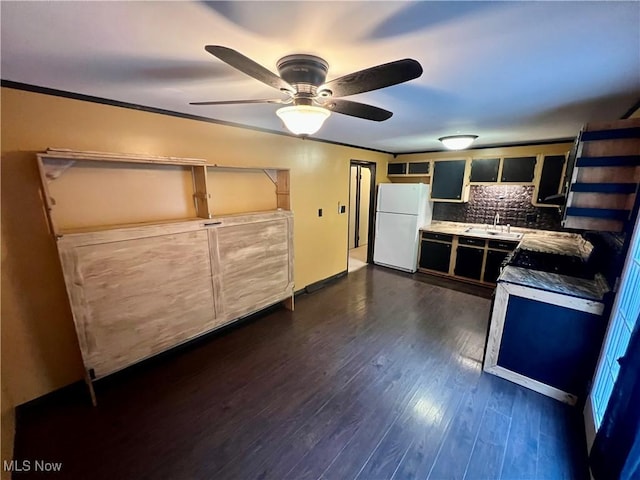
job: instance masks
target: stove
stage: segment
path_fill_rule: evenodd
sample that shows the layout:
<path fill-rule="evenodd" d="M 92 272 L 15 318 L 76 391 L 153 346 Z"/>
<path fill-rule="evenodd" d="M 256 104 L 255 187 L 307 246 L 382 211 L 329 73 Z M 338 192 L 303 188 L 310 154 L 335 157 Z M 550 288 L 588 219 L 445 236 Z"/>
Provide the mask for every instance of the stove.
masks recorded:
<path fill-rule="evenodd" d="M 583 261 L 580 257 L 560 254 L 527 250 L 516 250 L 507 260 L 507 265 L 563 275 L 585 279 L 593 279 L 596 273 L 590 264 Z"/>

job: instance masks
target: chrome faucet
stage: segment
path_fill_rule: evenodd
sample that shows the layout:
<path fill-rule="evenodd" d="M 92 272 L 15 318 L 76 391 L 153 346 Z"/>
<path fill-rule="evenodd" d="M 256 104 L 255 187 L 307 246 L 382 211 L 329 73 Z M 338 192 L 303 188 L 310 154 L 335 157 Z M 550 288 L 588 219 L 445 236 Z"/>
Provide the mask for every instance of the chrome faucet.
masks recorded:
<path fill-rule="evenodd" d="M 493 225 L 494 229 L 496 228 L 499 223 L 500 219 L 499 213 L 496 212 L 495 216 L 494 217 Z"/>

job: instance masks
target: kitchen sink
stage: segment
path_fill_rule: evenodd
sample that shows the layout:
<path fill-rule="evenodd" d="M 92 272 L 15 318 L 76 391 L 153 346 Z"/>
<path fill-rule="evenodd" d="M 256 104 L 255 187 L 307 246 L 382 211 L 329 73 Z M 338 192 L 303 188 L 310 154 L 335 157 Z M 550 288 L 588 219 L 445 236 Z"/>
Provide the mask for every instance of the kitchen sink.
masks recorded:
<path fill-rule="evenodd" d="M 467 233 L 471 235 L 478 236 L 486 238 L 494 238 L 504 240 L 510 240 L 517 241 L 523 238 L 523 233 L 508 232 L 496 230 L 487 229 L 481 228 L 471 227 L 464 230 L 464 233 Z"/>

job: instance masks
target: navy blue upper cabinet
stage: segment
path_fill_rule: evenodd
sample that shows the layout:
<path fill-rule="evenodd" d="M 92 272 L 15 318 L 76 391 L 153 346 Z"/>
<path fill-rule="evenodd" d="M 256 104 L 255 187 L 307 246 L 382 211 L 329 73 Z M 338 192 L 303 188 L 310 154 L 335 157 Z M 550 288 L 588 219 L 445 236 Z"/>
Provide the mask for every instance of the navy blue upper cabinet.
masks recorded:
<path fill-rule="evenodd" d="M 535 175 L 536 156 L 531 156 L 529 157 L 516 157 L 504 158 L 501 177 L 500 182 L 520 183 L 532 183 Z"/>
<path fill-rule="evenodd" d="M 407 177 L 426 177 L 430 176 L 430 161 L 416 161 L 412 162 L 390 162 L 387 166 L 387 175 L 394 177 L 400 176 Z"/>
<path fill-rule="evenodd" d="M 483 158 L 481 159 L 473 159 L 471 165 L 471 173 L 470 182 L 497 182 L 500 163 L 500 158 Z"/>
<path fill-rule="evenodd" d="M 562 205 L 565 199 L 559 195 L 562 186 L 561 184 L 564 167 L 566 159 L 564 155 L 548 155 L 543 158 L 542 169 L 536 197 L 537 203 L 542 204 L 548 204 L 552 206 L 557 205 Z"/>
<path fill-rule="evenodd" d="M 387 168 L 387 175 L 403 175 L 407 173 L 407 164 L 405 163 L 388 163 Z"/>
<path fill-rule="evenodd" d="M 466 160 L 448 160 L 444 161 L 434 161 L 431 197 L 434 200 L 440 200 L 461 201 L 463 195 L 466 165 Z"/>

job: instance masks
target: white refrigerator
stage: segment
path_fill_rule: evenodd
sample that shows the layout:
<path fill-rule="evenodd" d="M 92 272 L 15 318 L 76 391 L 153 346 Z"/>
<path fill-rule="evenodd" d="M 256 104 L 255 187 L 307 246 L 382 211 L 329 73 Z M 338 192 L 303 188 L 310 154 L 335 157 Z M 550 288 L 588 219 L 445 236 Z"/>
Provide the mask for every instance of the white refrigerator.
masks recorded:
<path fill-rule="evenodd" d="M 375 233 L 374 255 L 373 260 L 375 264 L 393 268 L 413 273 L 417 270 L 417 260 L 419 241 L 419 230 L 422 226 L 431 224 L 433 205 L 429 197 L 429 185 L 423 184 L 380 184 L 378 188 Z"/>

